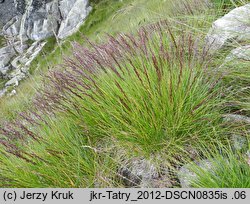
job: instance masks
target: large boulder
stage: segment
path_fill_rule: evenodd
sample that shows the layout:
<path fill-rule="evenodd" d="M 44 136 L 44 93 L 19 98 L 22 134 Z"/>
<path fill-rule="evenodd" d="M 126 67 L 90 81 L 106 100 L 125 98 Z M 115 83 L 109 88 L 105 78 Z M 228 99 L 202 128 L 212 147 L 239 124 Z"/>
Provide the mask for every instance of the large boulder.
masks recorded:
<path fill-rule="evenodd" d="M 234 9 L 224 16 L 213 23 L 212 27 L 209 32 L 206 39 L 208 44 L 211 46 L 211 51 L 215 51 L 221 48 L 229 42 L 232 41 L 241 41 L 250 40 L 250 4 L 246 4 L 245 6 L 242 6 Z"/>

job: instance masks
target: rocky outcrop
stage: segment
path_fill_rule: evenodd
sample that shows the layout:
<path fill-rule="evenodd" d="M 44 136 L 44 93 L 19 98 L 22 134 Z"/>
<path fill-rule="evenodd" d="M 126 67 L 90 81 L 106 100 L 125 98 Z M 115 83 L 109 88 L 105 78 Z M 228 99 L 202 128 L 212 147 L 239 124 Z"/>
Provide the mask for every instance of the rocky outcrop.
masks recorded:
<path fill-rule="evenodd" d="M 13 15 L 6 15 L 0 22 L 5 25 L 3 29 L 3 34 L 8 35 L 15 36 L 19 35 L 19 37 L 27 38 L 33 40 L 43 40 L 50 36 L 57 36 L 62 39 L 70 35 L 77 30 L 91 10 L 91 8 L 89 5 L 88 0 L 26 0 L 17 0 L 12 3 L 13 11 L 9 12 Z M 5 7 L 11 6 L 5 2 L 0 5 L 5 5 Z M 15 19 L 10 20 L 11 17 Z M 0 13 L 2 12 L 0 8 Z M 8 18 L 9 20 L 5 22 Z"/>
<path fill-rule="evenodd" d="M 6 0 L 1 2 L 1 0 L 0 1 L 0 28 L 4 25 L 15 16 L 17 15 L 17 11 L 15 7 L 15 0 Z"/>
<path fill-rule="evenodd" d="M 221 48 L 227 44 L 228 42 L 235 41 L 239 42 L 240 41 L 249 40 L 250 38 L 250 4 L 247 4 L 247 5 L 236 8 L 221 18 L 215 21 L 212 26 L 207 36 L 207 42 L 211 48 L 211 50 L 215 51 Z"/>
<path fill-rule="evenodd" d="M 14 85 L 15 86 L 17 86 L 19 81 L 20 81 L 26 77 L 29 73 L 29 66 L 34 59 L 40 52 L 43 47 L 46 43 L 47 42 L 34 42 L 24 53 L 18 56 L 11 61 L 11 64 L 13 71 L 8 74 L 8 78 L 10 79 L 5 85 L 6 87 Z"/>
<path fill-rule="evenodd" d="M 37 8 L 31 5 L 26 10 L 20 22 L 21 22 L 21 27 L 19 35 L 20 34 L 29 39 L 39 41 L 39 40 L 43 40 L 51 36 L 56 35 L 59 27 L 60 17 L 58 3 L 59 2 L 54 0 L 48 3 L 37 6 Z M 23 28 L 25 30 L 22 30 L 22 26 Z"/>
<path fill-rule="evenodd" d="M 2 30 L 2 34 L 6 36 L 8 39 L 12 39 L 18 36 L 20 31 L 21 22 L 21 18 L 20 16 L 16 16 L 13 18 L 4 25 Z"/>
<path fill-rule="evenodd" d="M 66 0 L 62 0 L 59 4 L 59 8 L 61 15 L 62 19 L 58 33 L 58 37 L 61 39 L 62 39 L 72 34 L 76 31 L 77 31 L 80 26 L 82 23 L 82 22 L 86 17 L 91 10 L 91 7 L 88 7 L 88 1 L 84 0 L 69 0 L 71 1 Z M 83 10 L 81 8 L 87 8 Z M 72 5 L 74 6 L 69 6 Z"/>
<path fill-rule="evenodd" d="M 47 42 L 39 42 L 35 41 L 22 55 L 20 55 L 14 59 L 11 63 L 12 66 L 16 69 L 20 69 L 24 72 L 27 72 L 28 67 L 33 60 L 39 53 L 43 47 L 46 43 Z"/>
<path fill-rule="evenodd" d="M 55 36 L 58 40 L 63 39 L 77 31 L 91 10 L 88 0 L 10 0 L 6 1 L 0 2 L 0 29 L 2 29 L 0 35 L 3 35 L 8 43 L 6 47 L 0 49 L 0 77 L 10 80 L 5 85 L 6 87 L 18 85 L 20 80 L 24 79 L 28 74 L 29 66 L 32 61 L 39 53 L 45 44 L 44 40 L 51 36 Z M 35 41 L 29 48 L 27 41 L 30 40 Z M 2 95 L 7 91 L 2 91 L 0 95 Z"/>
<path fill-rule="evenodd" d="M 0 55 L 2 58 L 0 56 L 0 61 L 2 62 L 0 69 L 0 74 L 2 78 L 8 79 L 8 80 L 5 85 L 5 87 L 14 86 L 18 86 L 19 82 L 20 81 L 29 75 L 29 66 L 30 64 L 39 53 L 44 45 L 46 44 L 46 42 L 42 42 L 36 41 L 26 50 L 22 53 L 19 53 L 15 50 L 13 45 L 0 49 Z"/>

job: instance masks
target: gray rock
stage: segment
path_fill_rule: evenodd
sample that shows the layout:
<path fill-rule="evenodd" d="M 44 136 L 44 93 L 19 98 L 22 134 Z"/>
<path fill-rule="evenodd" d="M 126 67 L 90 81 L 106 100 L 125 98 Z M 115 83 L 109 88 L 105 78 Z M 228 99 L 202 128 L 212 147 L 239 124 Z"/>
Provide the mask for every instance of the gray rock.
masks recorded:
<path fill-rule="evenodd" d="M 4 71 L 3 72 L 7 71 L 6 70 L 6 67 L 8 67 L 8 64 L 12 58 L 13 58 L 16 53 L 15 54 L 15 50 L 14 50 L 12 45 L 7 46 L 2 48 L 0 48 L 0 72 Z"/>
<path fill-rule="evenodd" d="M 12 37 L 16 36 L 23 37 L 27 37 L 33 40 L 41 40 L 51 36 L 58 31 L 58 18 L 59 14 L 58 5 L 58 0 L 51 2 L 52 0 L 14 0 L 11 4 L 6 4 L 6 7 L 11 7 L 13 11 L 10 18 L 7 14 L 3 14 L 3 19 L 10 19 L 7 21 L 2 21 L 3 27 L 3 34 L 7 36 L 12 36 Z M 2 12 L 0 8 L 0 13 Z"/>
<path fill-rule="evenodd" d="M 15 78 L 19 81 L 23 79 L 25 77 L 25 73 L 22 73 L 21 69 L 14 69 L 13 71 L 9 73 L 7 77 L 8 77 L 9 81 L 10 81 L 14 78 Z M 6 86 L 9 86 L 9 84 L 7 81 Z"/>
<path fill-rule="evenodd" d="M 212 27 L 209 32 L 206 39 L 208 44 L 211 46 L 211 51 L 215 51 L 221 48 L 228 42 L 233 40 L 238 41 L 249 40 L 250 38 L 250 4 L 246 4 L 245 6 L 242 6 L 234 9 L 224 16 L 213 23 Z"/>
<path fill-rule="evenodd" d="M 24 14 L 26 5 L 26 1 L 24 0 L 15 0 L 15 7 L 17 11 L 21 14 Z"/>
<path fill-rule="evenodd" d="M 223 115 L 224 120 L 227 122 L 241 123 L 250 124 L 250 117 L 245 116 L 241 115 L 233 114 L 227 114 Z"/>
<path fill-rule="evenodd" d="M 59 4 L 60 11 L 62 18 L 62 19 L 58 33 L 58 38 L 62 39 L 72 34 L 77 31 L 84 21 L 84 20 L 92 9 L 89 5 L 87 0 L 61 0 Z"/>
<path fill-rule="evenodd" d="M 11 65 L 9 65 L 1 69 L 0 70 L 0 77 L 3 78 L 7 78 L 7 73 L 12 69 Z"/>
<path fill-rule="evenodd" d="M 21 69 L 27 71 L 25 68 L 29 69 L 28 68 L 30 64 L 40 52 L 46 43 L 47 42 L 42 42 L 36 41 L 22 54 L 15 58 L 11 63 L 12 66 L 16 69 Z"/>
<path fill-rule="evenodd" d="M 232 145 L 233 143 L 233 148 L 236 150 L 241 150 L 245 148 L 247 148 L 248 144 L 247 142 L 247 138 L 243 136 L 234 134 L 231 136 Z"/>
<path fill-rule="evenodd" d="M 3 26 L 3 35 L 7 36 L 9 38 L 13 38 L 18 36 L 19 34 L 21 23 L 21 16 L 16 16 L 14 17 Z"/>
<path fill-rule="evenodd" d="M 11 97 L 17 94 L 16 90 L 15 89 L 11 91 L 8 95 Z"/>
<path fill-rule="evenodd" d="M 6 87 L 11 86 L 18 86 L 20 81 L 27 77 L 30 63 L 34 60 L 34 58 L 38 55 L 42 48 L 46 43 L 47 42 L 34 42 L 31 46 L 26 52 L 19 56 L 14 59 L 11 63 L 12 67 L 13 69 L 15 69 L 6 76 L 10 79 L 5 85 Z"/>
<path fill-rule="evenodd" d="M 17 54 L 22 55 L 20 54 L 24 53 L 24 51 L 28 49 L 28 44 L 26 42 L 20 43 L 22 42 L 18 41 L 13 43 L 13 47 Z"/>
<path fill-rule="evenodd" d="M 14 86 L 14 87 L 19 85 L 18 77 L 15 77 L 13 78 L 6 83 L 5 85 L 6 87 L 10 86 Z"/>
<path fill-rule="evenodd" d="M 152 161 L 141 158 L 134 158 L 136 159 L 132 159 L 125 164 L 120 170 L 120 174 L 123 178 L 123 183 L 124 181 L 125 186 L 130 187 L 156 187 L 154 188 L 161 187 L 170 187 L 172 184 L 168 174 L 168 169 L 166 168 L 160 170 L 156 168 Z"/>
<path fill-rule="evenodd" d="M 226 58 L 225 61 L 226 62 L 237 59 L 246 61 L 250 61 L 250 45 L 246 45 L 244 46 L 243 46 L 233 49 L 230 53 Z"/>
<path fill-rule="evenodd" d="M 37 10 L 34 9 L 34 7 L 31 7 L 31 14 L 29 10 L 26 11 L 27 13 L 28 14 L 23 16 L 23 21 L 25 21 L 25 29 L 27 33 L 26 33 L 29 39 L 38 41 L 43 40 L 49 37 L 57 34 L 59 26 L 59 22 L 60 18 L 59 16 L 58 1 L 54 0 L 46 4 L 41 4 L 40 8 Z"/>
<path fill-rule="evenodd" d="M 15 6 L 11 5 L 17 10 L 13 11 L 11 17 L 5 18 L 9 21 L 4 21 L 3 34 L 10 36 L 19 36 L 23 42 L 26 38 L 39 41 L 45 39 L 49 37 L 58 35 L 59 38 L 62 39 L 70 35 L 76 31 L 84 21 L 84 20 L 91 10 L 91 8 L 88 3 L 88 0 L 27 0 L 29 1 L 21 0 L 16 0 Z M 5 6 L 11 6 L 9 3 Z"/>
<path fill-rule="evenodd" d="M 30 64 L 39 53 L 45 44 L 42 40 L 52 36 L 62 39 L 70 35 L 78 29 L 85 19 L 91 10 L 87 0 L 9 0 L 0 4 L 0 22 L 3 26 L 0 25 L 1 35 L 3 34 L 9 45 L 3 48 L 0 48 L 0 77 L 10 79 L 5 85 L 6 87 L 19 85 L 19 81 L 27 77 Z M 29 39 L 36 41 L 28 48 L 27 41 Z M 9 13 L 5 12 L 4 9 L 8 11 Z"/>
<path fill-rule="evenodd" d="M 10 19 L 17 15 L 17 11 L 15 5 L 14 0 L 6 0 L 1 3 L 0 4 L 0 30 L 1 28 L 1 27 L 7 23 Z"/>
<path fill-rule="evenodd" d="M 46 44 L 46 42 L 42 42 L 36 41 L 27 49 L 21 54 L 21 53 L 16 57 L 14 59 L 10 58 L 10 55 L 5 55 L 8 56 L 8 60 L 4 61 L 8 65 L 0 69 L 0 75 L 4 78 L 8 78 L 9 80 L 5 85 L 5 87 L 14 86 L 18 86 L 20 81 L 27 77 L 29 74 L 29 67 L 31 63 L 40 52 L 45 44 Z M 6 52 L 12 49 L 15 44 L 16 47 L 20 46 L 19 42 L 16 42 L 13 46 L 8 47 L 10 48 L 0 49 L 2 51 L 1 53 L 7 53 L 9 52 Z M 3 96 L 6 91 L 3 91 L 0 97 Z"/>
<path fill-rule="evenodd" d="M 3 88 L 5 89 L 0 90 L 0 98 L 6 94 L 7 92 L 7 88 Z"/>

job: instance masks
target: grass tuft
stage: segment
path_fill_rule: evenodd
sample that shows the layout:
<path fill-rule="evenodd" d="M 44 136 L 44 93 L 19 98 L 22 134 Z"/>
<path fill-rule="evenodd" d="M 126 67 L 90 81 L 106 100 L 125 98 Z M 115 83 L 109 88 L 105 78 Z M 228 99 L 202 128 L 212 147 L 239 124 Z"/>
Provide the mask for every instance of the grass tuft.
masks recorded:
<path fill-rule="evenodd" d="M 195 179 L 191 179 L 192 187 L 199 188 L 250 188 L 250 179 L 249 181 L 250 174 L 250 170 L 249 165 L 250 167 L 249 155 L 245 154 L 234 153 L 228 149 L 222 151 L 224 152 L 210 152 L 207 161 L 208 165 L 209 163 L 208 168 L 200 167 L 199 165 L 193 164 L 190 169 L 196 176 Z"/>
<path fill-rule="evenodd" d="M 94 140 L 103 137 L 113 137 L 136 152 L 142 152 L 147 155 L 164 150 L 170 158 L 185 157 L 186 146 L 198 147 L 202 143 L 218 139 L 214 133 L 215 129 L 220 126 L 220 105 L 222 100 L 219 93 L 219 78 L 211 78 L 209 74 L 207 48 L 199 50 L 196 40 L 192 39 L 191 35 L 175 37 L 166 21 L 140 29 L 137 36 L 121 34 L 116 38 L 110 37 L 107 43 L 99 45 L 90 42 L 91 49 L 87 49 L 79 45 L 75 45 L 74 59 L 66 59 L 65 72 L 52 72 L 50 78 L 54 86 L 49 90 L 55 90 L 50 93 L 46 90 L 44 94 L 46 103 L 53 104 L 62 111 L 70 111 L 74 119 L 87 125 Z"/>

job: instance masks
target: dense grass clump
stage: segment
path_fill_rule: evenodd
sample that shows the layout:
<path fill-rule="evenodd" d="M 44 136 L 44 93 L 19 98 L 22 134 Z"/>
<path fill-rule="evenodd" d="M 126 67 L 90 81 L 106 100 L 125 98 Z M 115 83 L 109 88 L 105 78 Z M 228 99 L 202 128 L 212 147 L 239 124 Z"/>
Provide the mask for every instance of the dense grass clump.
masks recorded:
<path fill-rule="evenodd" d="M 53 83 L 53 88 L 44 92 L 45 99 L 38 101 L 46 101 L 43 107 L 51 104 L 63 111 L 67 110 L 74 119 L 87 126 L 92 136 L 91 140 L 96 141 L 104 137 L 111 137 L 128 147 L 133 151 L 149 155 L 156 152 L 161 152 L 171 160 L 179 156 L 188 157 L 187 150 L 190 146 L 195 149 L 205 142 L 209 143 L 218 139 L 215 132 L 220 125 L 220 108 L 221 98 L 219 92 L 218 78 L 212 78 L 209 74 L 207 48 L 199 49 L 198 44 L 190 35 L 186 36 L 173 37 L 173 33 L 165 23 L 159 23 L 140 30 L 137 36 L 121 34 L 116 38 L 110 37 L 107 43 L 100 45 L 89 43 L 93 48 L 87 49 L 79 45 L 75 45 L 74 59 L 67 59 L 64 72 L 52 72 L 50 78 Z"/>
<path fill-rule="evenodd" d="M 224 152 L 210 153 L 209 157 L 207 161 L 207 168 L 196 165 L 193 166 L 189 169 L 196 174 L 195 179 L 191 179 L 192 187 L 201 188 L 250 188 L 250 167 L 249 155 L 241 154 L 236 153 L 236 154 L 229 150 L 224 150 Z"/>

